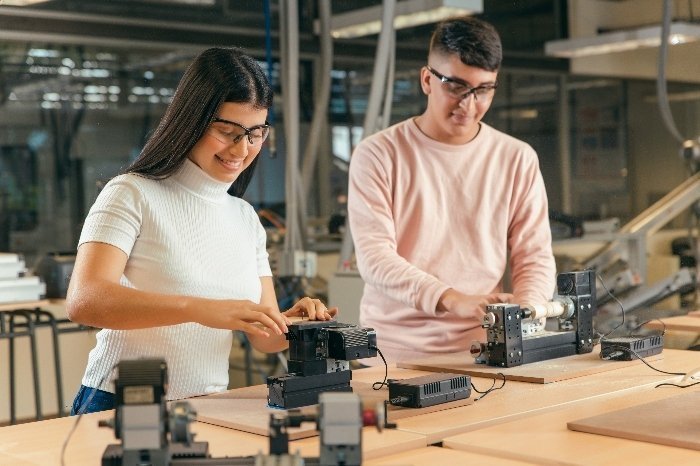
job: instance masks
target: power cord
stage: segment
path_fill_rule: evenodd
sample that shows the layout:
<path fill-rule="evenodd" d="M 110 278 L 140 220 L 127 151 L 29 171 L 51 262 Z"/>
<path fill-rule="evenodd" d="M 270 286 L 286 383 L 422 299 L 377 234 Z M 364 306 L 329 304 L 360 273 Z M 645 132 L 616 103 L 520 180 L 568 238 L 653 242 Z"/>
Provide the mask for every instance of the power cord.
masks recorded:
<path fill-rule="evenodd" d="M 501 377 L 502 379 L 501 385 L 497 387 L 495 385 L 497 379 L 493 379 L 492 387 L 484 391 L 479 391 L 472 382 L 471 386 L 473 390 L 481 395 L 473 401 L 477 401 L 483 398 L 490 393 L 496 390 L 500 390 L 505 386 L 506 378 L 504 374 L 499 372 L 497 375 Z M 380 356 L 384 364 L 385 370 L 384 380 L 380 382 L 379 381 L 372 383 L 372 388 L 375 390 L 381 390 L 385 385 L 388 389 L 388 365 L 385 358 L 379 349 L 376 347 L 369 347 L 376 350 Z M 410 398 L 403 396 L 393 398 L 387 401 L 393 405 L 398 405 L 410 401 Z"/>
<path fill-rule="evenodd" d="M 608 332 L 600 337 L 600 342 L 604 341 L 613 333 L 618 329 L 624 325 L 625 321 L 626 311 L 623 305 L 619 299 L 610 291 L 599 274 L 596 274 L 596 278 L 601 284 L 607 293 L 618 305 L 620 309 L 622 319 L 620 323 Z M 638 325 L 629 331 L 627 336 L 631 336 L 632 333 L 653 320 L 658 320 L 662 324 L 663 328 L 660 336 L 665 336 L 666 326 L 664 322 L 657 318 L 655 318 L 646 321 Z"/>
<path fill-rule="evenodd" d="M 617 330 L 619 328 L 624 325 L 625 321 L 625 310 L 623 305 L 619 299 L 609 290 L 602 278 L 599 274 L 596 274 L 596 277 L 609 296 L 617 303 L 620 309 L 622 319 L 620 323 L 611 330 L 605 334 L 600 337 L 600 341 L 602 341 Z"/>
<path fill-rule="evenodd" d="M 65 453 L 70 440 L 76 429 L 85 411 L 89 406 L 93 399 L 98 389 L 99 388 L 92 388 L 91 392 L 86 401 L 82 404 L 78 410 L 76 420 L 63 443 L 60 455 L 60 460 L 61 466 L 65 466 Z M 111 374 L 116 367 L 115 364 L 100 380 L 97 386 L 100 387 Z"/>
<path fill-rule="evenodd" d="M 495 385 L 497 379 L 493 378 L 492 384 L 490 388 L 484 391 L 479 391 L 473 383 L 470 384 L 472 388 L 475 392 L 480 394 L 480 396 L 474 399 L 475 402 L 483 398 L 493 391 L 500 390 L 505 386 L 506 382 L 506 378 L 504 374 L 499 372 L 499 373 L 495 374 L 503 378 L 500 386 L 496 387 Z"/>
<path fill-rule="evenodd" d="M 629 348 L 619 345 L 612 345 L 608 347 L 619 351 L 623 351 L 633 355 L 647 366 L 653 370 L 658 372 L 670 375 L 678 375 L 685 376 L 687 373 L 681 373 L 664 371 L 656 368 L 649 364 L 640 354 L 633 350 Z M 605 357 L 601 356 L 601 359 L 608 360 L 612 359 L 612 357 L 608 356 Z"/>
<path fill-rule="evenodd" d="M 385 385 L 388 389 L 387 377 L 388 379 L 388 365 L 386 360 L 379 348 L 375 346 L 369 348 L 376 350 L 380 356 L 384 364 L 385 369 L 385 373 L 384 380 L 380 382 L 374 382 L 371 387 L 375 390 L 381 390 Z"/>

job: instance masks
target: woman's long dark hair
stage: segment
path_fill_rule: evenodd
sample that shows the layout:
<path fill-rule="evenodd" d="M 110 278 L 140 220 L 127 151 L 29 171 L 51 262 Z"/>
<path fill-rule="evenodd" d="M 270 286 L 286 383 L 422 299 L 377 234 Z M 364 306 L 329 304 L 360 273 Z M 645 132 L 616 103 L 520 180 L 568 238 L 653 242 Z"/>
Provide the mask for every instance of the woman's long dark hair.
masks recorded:
<path fill-rule="evenodd" d="M 245 54 L 238 48 L 215 47 L 206 50 L 196 57 L 187 69 L 179 83 L 172 100 L 158 126 L 135 161 L 124 171 L 128 173 L 136 173 L 148 178 L 161 179 L 169 177 L 181 167 L 195 144 L 204 134 L 219 108 L 225 102 L 246 103 L 260 109 L 268 109 L 272 106 L 273 92 L 265 74 L 255 60 Z M 228 191 L 232 195 L 238 197 L 242 196 L 251 180 L 257 161 L 257 157 L 239 176 Z"/>

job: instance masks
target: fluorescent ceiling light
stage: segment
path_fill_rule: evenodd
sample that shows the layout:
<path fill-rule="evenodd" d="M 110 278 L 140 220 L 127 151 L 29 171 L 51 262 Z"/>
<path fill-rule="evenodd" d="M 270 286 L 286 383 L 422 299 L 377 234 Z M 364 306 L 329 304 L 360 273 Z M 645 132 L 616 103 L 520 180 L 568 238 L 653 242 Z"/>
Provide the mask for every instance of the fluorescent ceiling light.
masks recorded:
<path fill-rule="evenodd" d="M 572 58 L 634 50 L 647 47 L 656 47 L 660 46 L 661 30 L 661 25 L 629 30 L 605 33 L 590 37 L 583 37 L 545 42 L 545 54 L 549 56 Z M 675 22 L 670 25 L 669 43 L 673 45 L 686 43 L 700 40 L 700 25 L 681 22 Z"/>
<path fill-rule="evenodd" d="M 424 24 L 434 23 L 452 17 L 483 13 L 483 0 L 406 0 L 396 2 L 394 22 L 395 29 L 406 28 Z M 331 19 L 331 35 L 335 38 L 352 38 L 376 34 L 380 32 L 382 11 L 382 5 L 359 9 L 335 15 Z M 314 24 L 316 34 L 320 31 L 317 19 Z"/>
<path fill-rule="evenodd" d="M 0 6 L 26 6 L 39 3 L 44 3 L 50 0 L 0 0 Z"/>

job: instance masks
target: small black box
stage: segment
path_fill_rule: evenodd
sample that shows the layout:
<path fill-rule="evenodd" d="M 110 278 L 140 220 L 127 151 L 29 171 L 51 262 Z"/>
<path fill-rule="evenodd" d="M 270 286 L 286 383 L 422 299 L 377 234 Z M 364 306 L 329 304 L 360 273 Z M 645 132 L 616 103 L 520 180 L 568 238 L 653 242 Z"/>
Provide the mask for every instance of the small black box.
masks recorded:
<path fill-rule="evenodd" d="M 629 360 L 637 359 L 637 355 L 642 358 L 661 353 L 663 349 L 663 335 L 653 335 L 649 336 L 635 335 L 612 338 L 601 340 L 601 346 L 600 355 L 601 359 L 631 361 Z"/>
<path fill-rule="evenodd" d="M 470 376 L 450 373 L 440 373 L 407 379 L 389 381 L 389 400 L 392 405 L 416 408 L 421 408 L 457 400 L 470 398 L 471 390 Z"/>
<path fill-rule="evenodd" d="M 54 252 L 47 254 L 39 260 L 34 269 L 34 274 L 40 277 L 46 285 L 46 298 L 66 298 L 67 291 L 71 274 L 73 270 L 76 257 L 75 254 Z"/>

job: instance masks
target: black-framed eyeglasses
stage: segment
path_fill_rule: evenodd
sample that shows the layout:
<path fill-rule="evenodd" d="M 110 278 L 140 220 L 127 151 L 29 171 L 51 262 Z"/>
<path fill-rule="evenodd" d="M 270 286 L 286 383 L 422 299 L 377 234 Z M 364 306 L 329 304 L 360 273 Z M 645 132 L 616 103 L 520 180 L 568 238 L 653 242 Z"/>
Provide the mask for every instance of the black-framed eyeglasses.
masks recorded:
<path fill-rule="evenodd" d="M 261 146 L 269 134 L 270 130 L 270 125 L 266 120 L 265 124 L 253 126 L 249 128 L 239 123 L 217 117 L 214 117 L 210 127 L 215 134 L 214 137 L 221 142 L 228 144 L 237 144 L 245 135 L 249 144 L 256 147 Z M 243 132 L 238 131 L 242 128 Z"/>
<path fill-rule="evenodd" d="M 477 102 L 479 99 L 483 102 L 493 97 L 495 90 L 498 86 L 498 83 L 480 85 L 476 87 L 472 87 L 460 79 L 448 77 L 438 72 L 428 65 L 426 65 L 427 70 L 440 80 L 446 92 L 452 97 L 456 99 L 461 100 L 468 98 L 472 94 Z"/>

